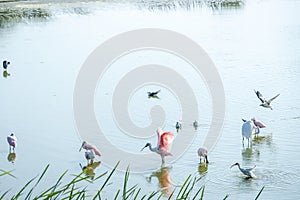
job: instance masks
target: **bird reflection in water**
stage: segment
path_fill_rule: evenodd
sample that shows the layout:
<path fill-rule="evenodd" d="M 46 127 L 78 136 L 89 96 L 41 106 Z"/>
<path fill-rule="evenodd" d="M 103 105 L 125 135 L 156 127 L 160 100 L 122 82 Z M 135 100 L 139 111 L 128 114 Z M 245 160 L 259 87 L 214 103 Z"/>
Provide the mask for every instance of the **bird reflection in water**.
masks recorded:
<path fill-rule="evenodd" d="M 3 77 L 6 78 L 11 75 L 10 74 L 10 72 L 9 74 L 7 70 L 4 70 L 3 73 Z"/>
<path fill-rule="evenodd" d="M 97 161 L 99 162 L 94 162 L 87 165 L 86 166 L 82 166 L 80 162 L 80 166 L 84 174 L 92 180 L 94 180 L 95 176 L 96 175 L 94 171 L 101 163 L 101 161 Z"/>
<path fill-rule="evenodd" d="M 204 162 L 200 163 L 199 163 L 198 167 L 198 171 L 200 175 L 205 175 L 207 173 L 208 167 L 208 163 Z"/>
<path fill-rule="evenodd" d="M 151 182 L 152 177 L 157 177 L 159 185 L 159 188 L 160 186 L 162 192 L 165 197 L 171 197 L 171 196 L 173 193 L 174 189 L 170 175 L 170 171 L 172 170 L 172 167 L 170 166 L 166 167 L 163 167 L 156 171 L 151 174 L 147 179 L 148 182 Z"/>
<path fill-rule="evenodd" d="M 9 162 L 14 163 L 16 159 L 16 153 L 14 152 L 9 152 L 7 159 Z"/>

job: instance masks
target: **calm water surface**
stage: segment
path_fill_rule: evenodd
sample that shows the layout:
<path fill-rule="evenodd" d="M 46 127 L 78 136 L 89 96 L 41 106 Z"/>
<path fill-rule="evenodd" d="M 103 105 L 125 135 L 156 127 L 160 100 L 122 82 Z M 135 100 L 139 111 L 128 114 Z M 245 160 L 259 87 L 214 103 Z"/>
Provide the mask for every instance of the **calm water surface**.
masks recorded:
<path fill-rule="evenodd" d="M 80 2 L 65 4 L 49 3 L 20 3 L 0 4 L 0 8 L 42 8 L 50 13 L 42 14 L 41 18 L 2 21 L 0 29 L 0 60 L 8 59 L 12 62 L 8 70 L 10 76 L 0 78 L 0 169 L 12 170 L 17 179 L 8 176 L 0 178 L 0 192 L 11 189 L 11 193 L 18 190 L 31 178 L 39 174 L 49 162 L 50 168 L 46 178 L 40 187 L 54 184 L 58 176 L 67 169 L 74 175 L 81 172 L 79 163 L 85 164 L 85 159 L 79 149 L 81 141 L 74 122 L 73 109 L 73 92 L 76 78 L 83 63 L 87 57 L 97 46 L 114 35 L 135 29 L 152 27 L 173 30 L 188 36 L 204 48 L 217 66 L 224 85 L 226 97 L 226 116 L 221 138 L 209 155 L 210 163 L 207 168 L 198 165 L 197 148 L 202 145 L 203 139 L 209 128 L 212 110 L 210 96 L 203 82 L 194 77 L 188 70 L 181 73 L 188 76 L 199 101 L 200 127 L 197 131 L 197 138 L 182 158 L 163 170 L 156 169 L 151 172 L 132 174 L 129 181 L 140 184 L 145 193 L 167 187 L 163 191 L 167 194 L 183 182 L 189 174 L 202 178 L 198 186 L 205 184 L 205 199 L 223 199 L 227 193 L 230 199 L 254 199 L 261 188 L 265 187 L 260 199 L 300 199 L 299 185 L 300 117 L 300 91 L 299 87 L 300 69 L 300 25 L 299 16 L 300 2 L 292 0 L 277 0 L 275 1 L 256 1 L 246 2 L 244 6 L 231 8 L 213 8 L 202 5 L 188 6 L 173 5 L 155 2 L 143 3 L 133 1 L 115 2 Z M 139 151 L 145 142 L 131 141 L 121 134 L 111 119 L 109 110 L 105 110 L 108 100 L 112 95 L 113 85 L 117 82 L 120 75 L 131 69 L 117 67 L 122 65 L 129 66 L 150 63 L 155 56 L 156 62 L 177 66 L 185 65 L 176 59 L 152 51 L 141 54 L 132 55 L 115 64 L 111 74 L 118 70 L 119 75 L 107 75 L 97 89 L 95 97 L 95 112 L 104 129 L 115 134 L 107 136 L 112 142 L 127 151 Z M 251 148 L 243 148 L 241 141 L 241 118 L 249 118 L 256 117 L 268 126 L 260 132 L 264 139 L 254 142 Z M 156 88 L 149 86 L 136 92 L 129 107 L 133 122 L 139 126 L 145 126 L 150 123 L 148 112 L 153 104 L 143 108 L 138 102 L 144 102 L 146 91 Z M 173 94 L 165 90 L 161 95 L 160 103 L 165 107 L 167 117 L 164 129 L 175 131 L 174 125 L 181 115 L 178 103 L 175 98 L 169 98 Z M 19 140 L 16 151 L 17 157 L 14 163 L 7 162 L 8 148 L 5 137 L 13 131 Z M 278 93 L 282 94 L 274 101 L 274 111 L 259 107 L 259 102 L 252 89 L 258 89 L 268 98 Z M 257 179 L 247 180 L 242 178 L 237 168 L 229 168 L 234 162 L 240 162 L 242 166 L 257 166 L 255 172 Z M 113 179 L 113 183 L 105 193 L 109 198 L 121 186 L 124 174 L 118 171 Z M 94 172 L 100 174 L 110 169 L 101 164 Z M 90 184 L 89 189 L 94 190 L 100 187 L 96 184 Z M 150 142 L 155 143 L 156 139 L 154 136 Z"/>

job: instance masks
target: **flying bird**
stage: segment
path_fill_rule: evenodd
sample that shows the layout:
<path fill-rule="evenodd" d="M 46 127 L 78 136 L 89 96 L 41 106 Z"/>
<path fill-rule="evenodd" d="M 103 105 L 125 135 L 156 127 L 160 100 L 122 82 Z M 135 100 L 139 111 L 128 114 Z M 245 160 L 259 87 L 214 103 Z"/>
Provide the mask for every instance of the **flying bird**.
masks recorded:
<path fill-rule="evenodd" d="M 17 144 L 17 140 L 16 136 L 12 133 L 8 136 L 7 135 L 7 139 L 9 146 L 9 150 L 10 152 L 14 152 L 15 147 L 16 149 Z"/>
<path fill-rule="evenodd" d="M 201 158 L 203 157 L 204 158 L 204 162 L 206 163 L 210 163 L 208 161 L 207 154 L 208 156 L 208 151 L 206 147 L 200 147 L 197 152 L 198 152 L 198 156 L 200 157 L 200 164 L 201 162 Z"/>
<path fill-rule="evenodd" d="M 241 168 L 239 163 L 237 163 L 233 164 L 230 168 L 232 168 L 232 167 L 237 165 L 239 169 L 246 177 L 247 178 L 256 178 L 255 174 L 253 173 L 253 169 L 257 166 L 255 166 L 251 168 L 246 168 L 248 169 Z"/>
<path fill-rule="evenodd" d="M 264 96 L 258 91 L 256 91 L 254 90 L 257 96 L 260 100 L 260 101 L 263 103 L 259 105 L 266 108 L 270 108 L 272 111 L 273 109 L 270 104 L 271 104 L 272 101 L 277 98 L 280 94 L 278 94 L 272 98 L 268 100 L 266 100 Z"/>
<path fill-rule="evenodd" d="M 150 97 L 155 98 L 160 98 L 156 95 L 162 90 L 159 90 L 155 92 L 148 92 L 148 98 L 152 98 Z"/>
<path fill-rule="evenodd" d="M 144 148 L 149 147 L 150 151 L 155 152 L 161 156 L 162 162 L 162 166 L 165 162 L 165 157 L 168 156 L 172 156 L 171 152 L 170 152 L 172 141 L 173 143 L 174 138 L 174 134 L 170 132 L 163 132 L 159 127 L 156 132 L 158 137 L 158 139 L 157 146 L 152 148 L 152 147 L 151 143 L 146 143 L 146 144 L 141 150 L 141 152 Z"/>
<path fill-rule="evenodd" d="M 79 150 L 80 152 L 81 150 L 82 149 L 89 150 L 94 152 L 97 156 L 101 156 L 101 153 L 100 152 L 95 145 L 91 144 L 89 144 L 85 141 L 84 140 Z"/>

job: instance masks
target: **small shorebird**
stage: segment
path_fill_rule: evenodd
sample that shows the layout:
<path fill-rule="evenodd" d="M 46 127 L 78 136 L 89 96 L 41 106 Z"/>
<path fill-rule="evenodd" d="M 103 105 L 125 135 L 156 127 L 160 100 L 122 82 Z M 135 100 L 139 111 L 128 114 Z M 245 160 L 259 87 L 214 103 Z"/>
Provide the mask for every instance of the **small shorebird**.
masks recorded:
<path fill-rule="evenodd" d="M 17 145 L 17 140 L 16 136 L 12 133 L 8 136 L 7 135 L 7 139 L 9 146 L 9 150 L 10 152 L 14 152 L 15 149 Z"/>
<path fill-rule="evenodd" d="M 259 105 L 266 108 L 270 108 L 272 111 L 273 109 L 270 104 L 271 104 L 272 101 L 277 98 L 280 94 L 278 94 L 272 98 L 268 100 L 266 100 L 264 96 L 258 91 L 256 91 L 254 90 L 257 96 L 260 100 L 260 101 L 263 103 Z"/>
<path fill-rule="evenodd" d="M 196 131 L 199 125 L 198 121 L 196 119 L 193 123 L 193 125 L 195 129 Z"/>
<path fill-rule="evenodd" d="M 3 69 L 4 67 L 5 71 L 10 63 L 9 61 L 4 60 L 3 63 Z"/>
<path fill-rule="evenodd" d="M 177 121 L 175 127 L 177 131 L 177 132 L 182 129 L 182 125 L 181 121 Z"/>

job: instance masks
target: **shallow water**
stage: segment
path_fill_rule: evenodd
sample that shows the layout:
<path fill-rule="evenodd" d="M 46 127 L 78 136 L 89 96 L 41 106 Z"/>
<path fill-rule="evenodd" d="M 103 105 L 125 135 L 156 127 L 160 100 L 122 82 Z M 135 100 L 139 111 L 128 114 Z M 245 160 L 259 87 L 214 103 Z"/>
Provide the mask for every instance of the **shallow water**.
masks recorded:
<path fill-rule="evenodd" d="M 223 82 L 226 98 L 226 116 L 221 137 L 209 155 L 209 166 L 200 166 L 196 151 L 203 142 L 203 137 L 208 131 L 211 119 L 211 98 L 204 83 L 187 70 L 181 72 L 184 76 L 188 76 L 199 102 L 199 117 L 200 125 L 194 142 L 181 158 L 164 170 L 156 169 L 130 176 L 131 183 L 139 183 L 146 193 L 169 185 L 174 188 L 184 182 L 188 175 L 203 176 L 198 187 L 205 183 L 205 198 L 210 199 L 223 199 L 227 193 L 231 199 L 254 199 L 261 188 L 265 187 L 260 199 L 296 199 L 300 197 L 299 168 L 300 162 L 298 158 L 300 135 L 299 93 L 300 63 L 300 27 L 299 16 L 300 2 L 291 0 L 246 2 L 242 7 L 208 7 L 204 5 L 188 6 L 180 4 L 173 5 L 155 2 L 141 3 L 136 1 L 110 2 L 82 2 L 60 4 L 54 3 L 20 3 L 0 4 L 0 8 L 22 9 L 27 8 L 41 8 L 49 14 L 39 17 L 2 21 L 0 31 L 0 60 L 9 59 L 11 64 L 8 70 L 10 76 L 0 78 L 1 99 L 0 108 L 0 169 L 12 170 L 17 179 L 10 177 L 1 177 L 0 188 L 1 193 L 11 188 L 16 191 L 31 178 L 39 174 L 49 162 L 50 169 L 43 185 L 53 184 L 61 173 L 67 169 L 73 174 L 81 173 L 79 163 L 86 164 L 82 151 L 78 152 L 81 142 L 74 120 L 73 109 L 73 94 L 76 78 L 83 63 L 90 53 L 104 41 L 117 34 L 135 29 L 153 27 L 173 30 L 188 36 L 204 48 L 215 63 Z M 132 66 L 149 63 L 155 58 L 155 62 L 178 66 L 185 64 L 173 57 L 149 51 L 142 54 L 133 54 L 114 64 L 110 71 L 114 76 L 103 77 L 104 86 L 99 83 L 95 97 L 95 111 L 97 118 L 104 129 L 113 134 L 106 136 L 116 145 L 126 151 L 139 151 L 147 140 L 155 144 L 156 137 L 141 141 L 128 140 L 126 136 L 118 134 L 118 129 L 111 118 L 111 112 L 106 106 L 116 82 Z M 129 109 L 135 123 L 139 126 L 147 126 L 151 120 L 148 113 L 151 107 L 159 101 L 166 111 L 165 129 L 175 131 L 175 122 L 180 119 L 181 112 L 176 98 L 168 98 L 173 92 L 167 91 L 160 93 L 160 100 L 152 99 L 147 107 L 137 104 L 144 101 L 144 95 L 149 90 L 156 90 L 155 86 L 149 86 L 136 91 L 129 104 Z M 254 116 L 268 126 L 261 130 L 262 139 L 254 141 L 251 148 L 243 148 L 241 141 L 242 118 L 249 119 Z M 13 164 L 7 161 L 8 149 L 5 137 L 13 131 L 18 137 L 17 158 Z M 275 109 L 269 110 L 258 106 L 259 102 L 252 89 L 260 90 L 268 99 L 278 93 L 282 94 L 272 103 Z M 256 166 L 256 179 L 244 180 L 237 168 L 229 168 L 234 162 L 240 162 L 242 166 Z M 123 172 L 117 172 L 113 183 L 105 193 L 108 197 L 120 186 L 124 176 Z M 110 169 L 102 164 L 94 171 L 97 175 Z M 91 190 L 97 189 L 99 185 L 89 185 Z M 123 63 L 129 67 L 120 68 Z M 154 154 L 153 159 L 160 159 Z M 167 187 L 166 194 L 170 192 Z"/>

